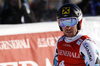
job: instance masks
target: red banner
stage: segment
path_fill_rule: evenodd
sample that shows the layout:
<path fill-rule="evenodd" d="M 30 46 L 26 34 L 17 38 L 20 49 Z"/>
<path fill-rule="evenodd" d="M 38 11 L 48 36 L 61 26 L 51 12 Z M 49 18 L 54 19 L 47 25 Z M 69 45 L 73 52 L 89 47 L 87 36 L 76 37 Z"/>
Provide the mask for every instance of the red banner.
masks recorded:
<path fill-rule="evenodd" d="M 12 35 L 0 36 L 0 66 L 53 66 L 53 61 L 55 50 L 55 44 L 58 38 L 62 35 L 64 34 L 60 31 L 53 31 L 55 32 L 50 32 L 36 33 L 32 33 L 22 34 Z"/>

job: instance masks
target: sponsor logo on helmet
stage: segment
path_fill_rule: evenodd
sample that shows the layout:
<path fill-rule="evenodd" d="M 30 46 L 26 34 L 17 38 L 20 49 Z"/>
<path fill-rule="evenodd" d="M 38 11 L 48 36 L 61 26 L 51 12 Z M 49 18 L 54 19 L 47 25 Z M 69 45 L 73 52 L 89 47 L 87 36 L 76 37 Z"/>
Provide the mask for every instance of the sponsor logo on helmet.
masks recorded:
<path fill-rule="evenodd" d="M 62 10 L 62 14 L 70 14 L 70 7 L 63 7 Z"/>

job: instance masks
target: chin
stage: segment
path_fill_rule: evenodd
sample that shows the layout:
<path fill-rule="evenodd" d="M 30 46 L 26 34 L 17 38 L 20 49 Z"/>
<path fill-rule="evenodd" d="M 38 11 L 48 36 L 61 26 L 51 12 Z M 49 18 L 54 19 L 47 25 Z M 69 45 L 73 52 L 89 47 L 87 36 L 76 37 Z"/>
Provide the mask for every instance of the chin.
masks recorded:
<path fill-rule="evenodd" d="M 73 33 L 69 34 L 66 34 L 67 37 L 73 37 L 75 36 L 71 34 Z"/>

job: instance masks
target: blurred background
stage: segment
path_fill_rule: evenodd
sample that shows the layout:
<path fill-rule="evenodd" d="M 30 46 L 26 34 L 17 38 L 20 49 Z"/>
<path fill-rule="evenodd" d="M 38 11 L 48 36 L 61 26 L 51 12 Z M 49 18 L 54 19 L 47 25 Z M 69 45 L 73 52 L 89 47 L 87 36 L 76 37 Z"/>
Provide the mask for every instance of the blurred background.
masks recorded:
<path fill-rule="evenodd" d="M 35 22 L 47 22 L 56 21 L 56 14 L 57 10 L 62 4 L 67 3 L 73 3 L 78 5 L 81 9 L 83 13 L 83 16 L 100 16 L 100 0 L 27 0 L 28 6 L 29 4 L 30 10 L 32 10 L 34 14 L 33 20 L 34 18 L 35 20 Z M 5 2 L 5 1 L 6 0 L 0 0 L 0 13 L 1 15 L 4 8 Z"/>

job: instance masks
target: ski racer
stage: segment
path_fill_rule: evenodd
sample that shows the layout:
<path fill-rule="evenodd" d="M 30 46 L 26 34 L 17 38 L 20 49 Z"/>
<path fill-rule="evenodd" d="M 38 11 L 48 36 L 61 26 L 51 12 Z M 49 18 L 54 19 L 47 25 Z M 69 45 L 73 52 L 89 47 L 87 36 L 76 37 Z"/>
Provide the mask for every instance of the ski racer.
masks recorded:
<path fill-rule="evenodd" d="M 55 51 L 54 64 L 52 65 L 57 66 L 100 66 L 100 63 L 99 52 L 94 41 L 90 40 L 92 39 L 86 35 L 83 35 L 81 30 L 82 18 L 83 18 L 81 9 L 76 5 L 71 3 L 67 3 L 63 5 L 58 9 L 57 15 L 57 19 L 59 26 L 60 30 L 65 34 L 59 38 L 56 44 L 55 49 Z"/>

